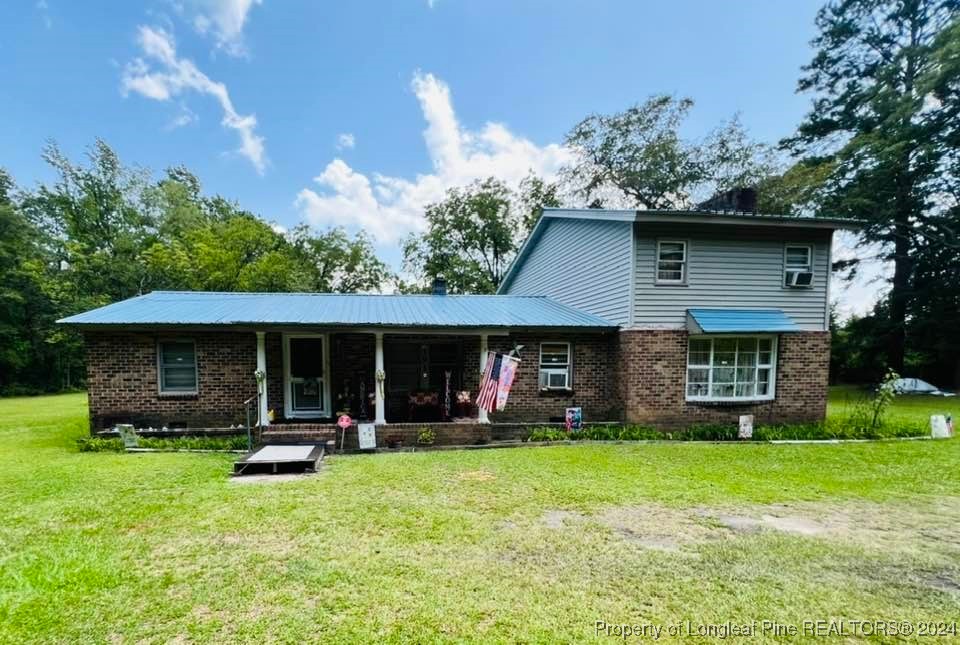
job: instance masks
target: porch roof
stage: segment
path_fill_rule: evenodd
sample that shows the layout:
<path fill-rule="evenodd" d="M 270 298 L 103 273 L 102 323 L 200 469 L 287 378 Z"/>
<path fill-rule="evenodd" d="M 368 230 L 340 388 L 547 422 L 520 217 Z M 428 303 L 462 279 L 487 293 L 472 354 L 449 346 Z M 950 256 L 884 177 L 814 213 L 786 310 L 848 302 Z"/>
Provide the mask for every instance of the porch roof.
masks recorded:
<path fill-rule="evenodd" d="M 471 328 L 616 328 L 615 324 L 596 316 L 540 296 L 482 295 L 373 295 L 351 294 L 188 292 L 157 291 L 61 319 L 59 323 L 82 326 L 158 326 L 177 325 L 244 326 L 281 326 Z"/>

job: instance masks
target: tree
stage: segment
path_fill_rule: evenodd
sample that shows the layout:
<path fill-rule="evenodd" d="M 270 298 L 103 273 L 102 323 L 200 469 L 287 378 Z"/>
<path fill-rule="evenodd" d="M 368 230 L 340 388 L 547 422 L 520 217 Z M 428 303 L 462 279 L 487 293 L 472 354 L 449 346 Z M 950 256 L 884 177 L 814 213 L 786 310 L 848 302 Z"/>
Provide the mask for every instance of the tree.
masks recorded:
<path fill-rule="evenodd" d="M 442 275 L 446 279 L 449 291 L 457 293 L 495 293 L 518 246 L 518 236 L 522 223 L 511 202 L 513 195 L 505 184 L 493 178 L 471 183 L 467 188 L 455 188 L 448 190 L 443 201 L 429 205 L 426 209 L 427 230 L 422 234 L 409 236 L 403 245 L 404 267 L 418 277 L 422 289 L 431 278 Z"/>
<path fill-rule="evenodd" d="M 812 165 L 829 163 L 831 169 L 818 200 L 818 212 L 865 220 L 864 241 L 881 243 L 894 267 L 889 296 L 890 333 L 886 343 L 889 366 L 902 372 L 905 357 L 908 311 L 915 268 L 912 256 L 920 239 L 937 226 L 931 222 L 945 212 L 943 198 L 950 193 L 944 184 L 956 184 L 956 147 L 949 137 L 957 131 L 955 94 L 957 87 L 957 0 L 834 0 L 820 10 L 816 22 L 819 33 L 812 43 L 816 52 L 799 83 L 797 90 L 814 94 L 813 107 L 794 136 L 783 144 Z"/>
<path fill-rule="evenodd" d="M 680 138 L 679 129 L 693 105 L 692 99 L 657 95 L 622 112 L 609 115 L 591 115 L 581 121 L 566 136 L 565 144 L 576 152 L 576 160 L 562 170 L 562 177 L 576 197 L 593 206 L 609 204 L 655 209 L 684 208 L 719 191 L 751 185 L 771 172 L 772 155 L 767 147 L 751 141 L 737 118 L 720 126 L 700 143 Z"/>
<path fill-rule="evenodd" d="M 169 169 L 157 182 L 146 169 L 124 166 L 108 144 L 98 139 L 88 152 L 85 164 L 72 162 L 51 142 L 42 155 L 56 172 L 55 180 L 15 198 L 12 179 L 0 170 L 0 392 L 55 390 L 78 385 L 83 373 L 83 345 L 80 333 L 54 324 L 58 318 L 156 289 L 247 291 L 376 291 L 391 275 L 363 233 L 352 238 L 339 228 L 317 234 L 302 226 L 289 234 L 222 196 L 204 196 L 200 180 L 183 166 Z"/>
<path fill-rule="evenodd" d="M 43 184 L 23 200 L 23 209 L 46 235 L 45 240 L 49 251 L 63 271 L 61 283 L 70 285 L 64 295 L 78 298 L 77 308 L 98 306 L 141 293 L 144 271 L 138 255 L 154 234 L 153 221 L 145 213 L 141 202 L 148 175 L 143 170 L 124 167 L 116 154 L 106 143 L 98 139 L 88 152 L 86 165 L 73 164 L 53 142 L 45 148 L 42 157 L 57 173 L 57 180 L 51 185 Z"/>
<path fill-rule="evenodd" d="M 288 235 L 222 197 L 203 197 L 198 179 L 184 168 L 174 168 L 149 191 L 148 202 L 158 224 L 158 239 L 144 251 L 143 258 L 147 268 L 146 288 L 236 291 L 286 291 L 345 292 L 377 290 L 392 276 L 385 264 L 377 258 L 371 242 L 362 232 L 352 239 L 338 227 L 318 234 L 306 226 L 299 226 Z"/>
<path fill-rule="evenodd" d="M 807 215 L 815 213 L 820 189 L 833 170 L 832 164 L 826 162 L 820 163 L 799 161 L 780 173 L 772 174 L 758 181 L 755 186 L 757 191 L 757 210 L 762 213 L 789 215 Z"/>
<path fill-rule="evenodd" d="M 387 265 L 377 257 L 371 241 L 362 230 L 351 239 L 342 228 L 332 228 L 322 234 L 313 234 L 307 226 L 301 225 L 293 230 L 290 239 L 304 275 L 302 287 L 306 291 L 351 293 L 379 291 L 393 276 Z"/>
<path fill-rule="evenodd" d="M 960 232 L 960 209 L 956 208 L 939 219 L 941 233 L 922 238 L 913 253 L 913 275 L 911 297 L 908 303 L 909 318 L 907 324 L 910 351 L 905 355 L 909 366 L 910 361 L 928 378 L 939 384 L 952 382 L 956 386 L 960 386 L 960 336 L 954 330 L 956 321 L 960 320 Z"/>
<path fill-rule="evenodd" d="M 515 201 L 521 215 L 524 236 L 528 235 L 539 220 L 544 208 L 556 208 L 561 206 L 560 193 L 560 185 L 556 182 L 548 182 L 531 171 L 519 184 Z"/>

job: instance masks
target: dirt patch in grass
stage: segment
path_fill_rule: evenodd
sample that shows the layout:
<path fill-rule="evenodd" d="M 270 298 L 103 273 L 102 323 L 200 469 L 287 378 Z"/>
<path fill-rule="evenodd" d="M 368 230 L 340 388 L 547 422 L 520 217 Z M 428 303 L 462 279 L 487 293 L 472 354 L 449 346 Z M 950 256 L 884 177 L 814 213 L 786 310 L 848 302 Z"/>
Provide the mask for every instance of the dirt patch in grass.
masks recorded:
<path fill-rule="evenodd" d="M 654 505 L 616 507 L 607 509 L 597 516 L 599 523 L 609 528 L 629 542 L 645 548 L 666 551 L 679 551 L 684 545 L 703 542 L 713 538 L 713 529 L 697 521 L 696 516 L 685 510 Z"/>
<path fill-rule="evenodd" d="M 457 479 L 461 481 L 492 481 L 496 479 L 496 475 L 492 472 L 485 469 L 470 471 L 458 472 Z"/>
<path fill-rule="evenodd" d="M 830 528 L 822 523 L 804 516 L 762 513 L 759 517 L 723 514 L 713 515 L 708 510 L 703 516 L 713 518 L 722 525 L 729 529 L 739 532 L 756 532 L 761 530 L 768 529 L 807 536 L 815 536 L 825 534 Z"/>
<path fill-rule="evenodd" d="M 543 515 L 541 519 L 542 523 L 548 528 L 553 529 L 562 529 L 566 523 L 581 523 L 587 518 L 582 514 L 574 511 L 562 510 L 548 510 Z"/>
<path fill-rule="evenodd" d="M 592 515 L 569 510 L 547 510 L 539 520 L 547 528 L 557 530 L 583 530 L 583 526 L 594 523 L 611 530 L 628 542 L 646 548 L 667 551 L 678 551 L 685 547 L 723 539 L 735 539 L 745 534 L 765 532 L 779 533 L 814 539 L 843 542 L 888 551 L 927 549 L 960 551 L 960 538 L 955 527 L 960 525 L 960 497 L 938 498 L 929 504 L 872 503 L 868 502 L 832 503 L 807 502 L 788 504 L 755 505 L 718 508 L 676 508 L 653 504 L 607 507 Z M 952 589 L 950 577 L 939 578 L 939 584 L 946 590 Z"/>

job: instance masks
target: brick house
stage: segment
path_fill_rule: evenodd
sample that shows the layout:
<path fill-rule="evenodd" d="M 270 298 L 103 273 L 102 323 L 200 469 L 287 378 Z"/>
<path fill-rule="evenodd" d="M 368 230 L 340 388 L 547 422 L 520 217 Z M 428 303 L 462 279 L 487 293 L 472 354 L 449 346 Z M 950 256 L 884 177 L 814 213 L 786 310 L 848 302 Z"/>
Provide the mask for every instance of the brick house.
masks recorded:
<path fill-rule="evenodd" d="M 91 429 L 100 430 L 122 422 L 144 427 L 224 427 L 245 422 L 245 402 L 260 391 L 258 417 L 274 436 L 296 429 L 332 432 L 332 421 L 341 411 L 402 433 L 428 423 L 444 430 L 440 441 L 462 442 L 499 428 L 563 420 L 566 407 L 581 407 L 585 421 L 627 421 L 666 427 L 735 420 L 739 414 L 753 413 L 759 421 L 814 421 L 825 415 L 829 353 L 829 275 L 832 232 L 850 223 L 836 220 L 710 212 L 623 211 L 546 209 L 505 277 L 497 296 L 447 295 L 440 284 L 432 295 L 288 294 L 154 292 L 60 320 L 82 330 L 86 341 Z M 473 405 L 487 351 L 516 354 L 522 360 L 506 408 L 489 414 Z"/>

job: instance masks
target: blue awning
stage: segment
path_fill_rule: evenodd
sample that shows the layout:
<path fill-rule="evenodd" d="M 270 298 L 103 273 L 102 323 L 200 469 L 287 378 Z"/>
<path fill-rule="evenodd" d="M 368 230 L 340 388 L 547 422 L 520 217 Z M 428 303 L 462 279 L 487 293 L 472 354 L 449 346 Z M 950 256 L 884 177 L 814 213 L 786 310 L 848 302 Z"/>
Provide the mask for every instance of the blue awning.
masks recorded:
<path fill-rule="evenodd" d="M 712 334 L 737 333 L 777 333 L 802 331 L 798 325 L 780 309 L 687 309 L 687 328 L 692 333 Z"/>

